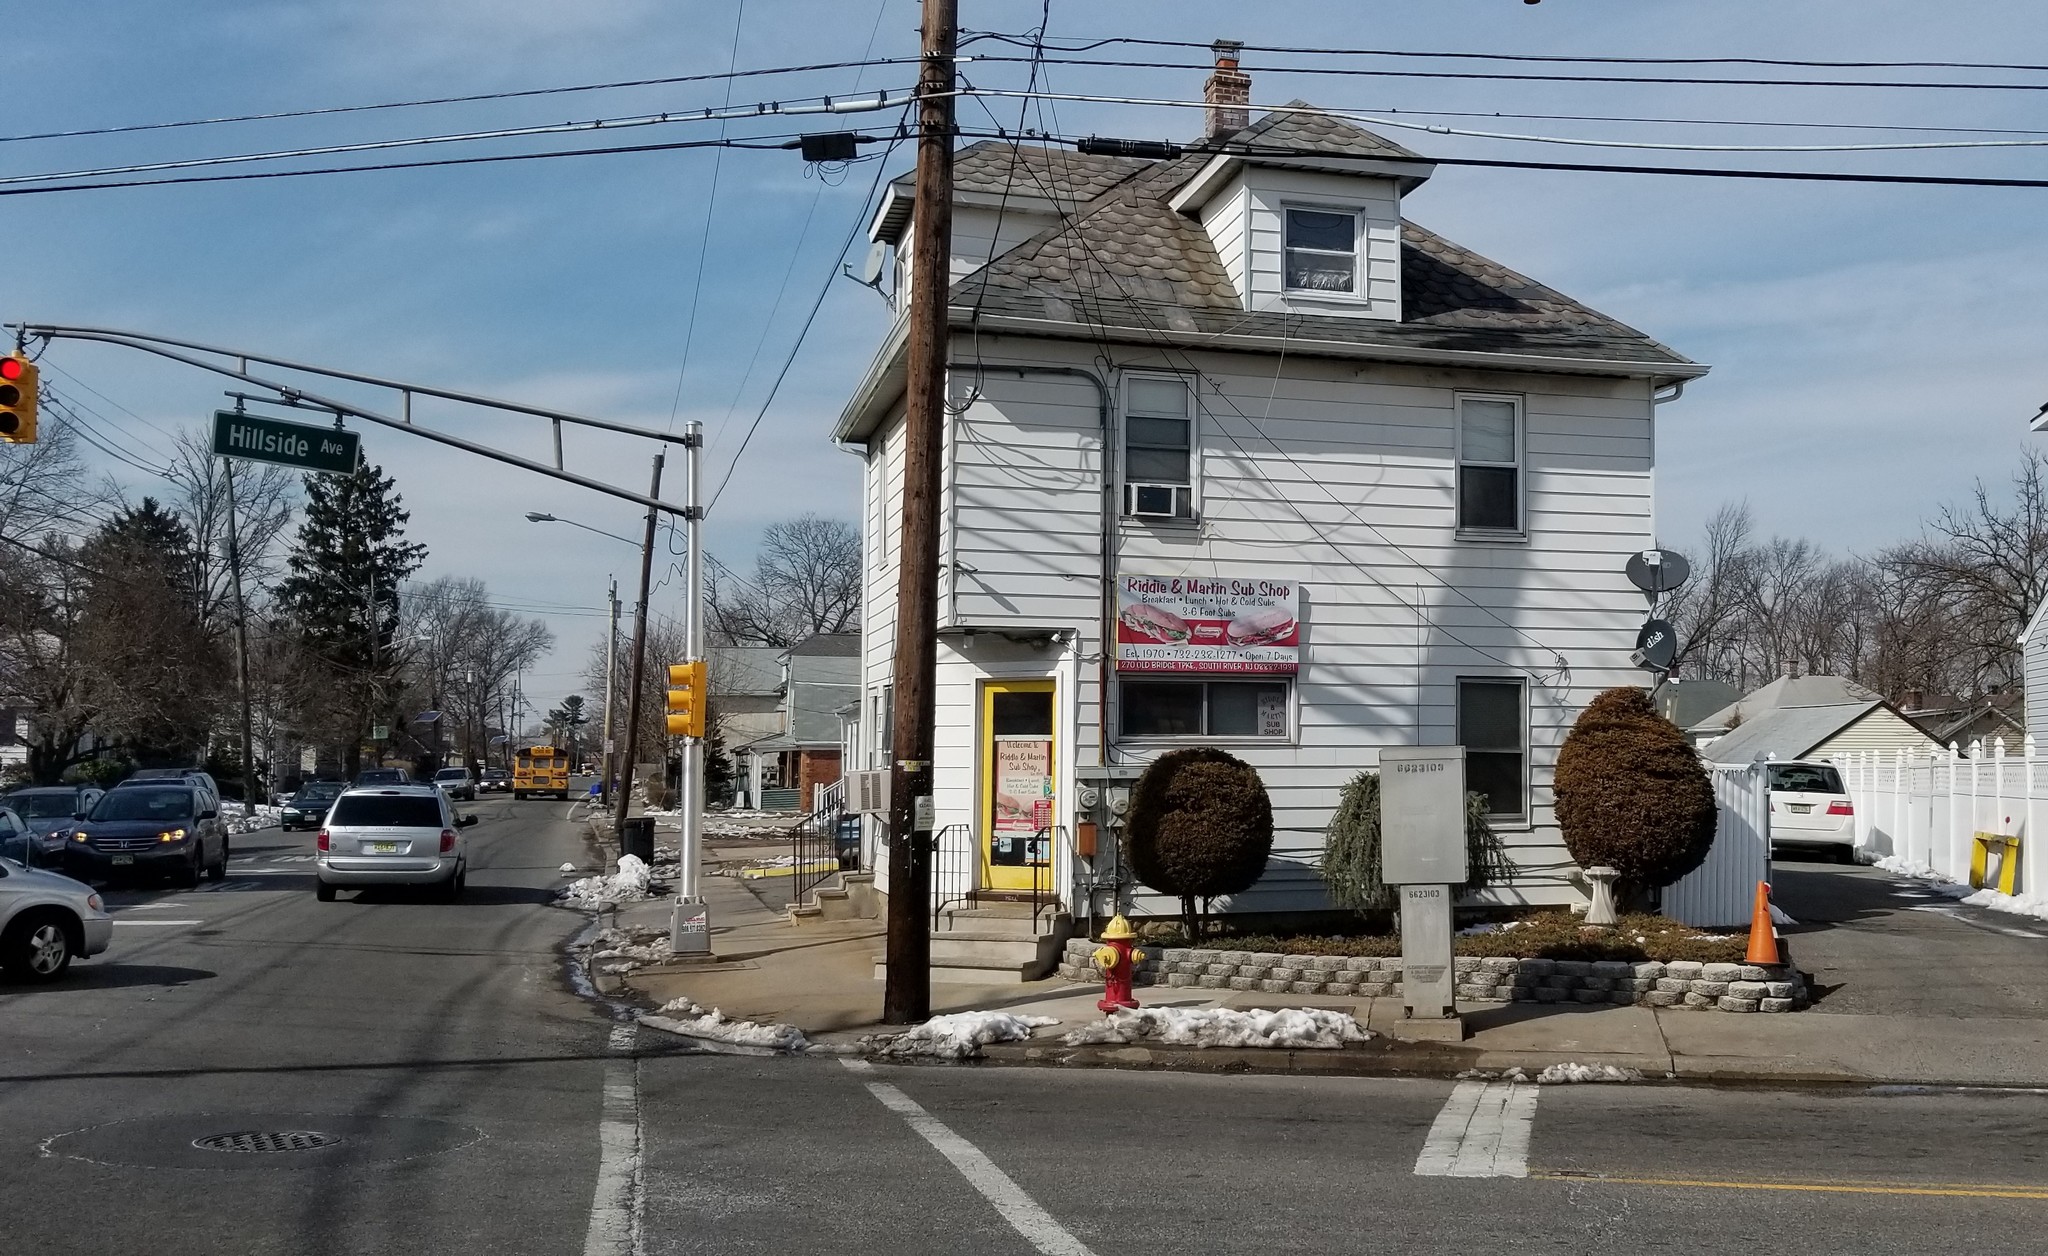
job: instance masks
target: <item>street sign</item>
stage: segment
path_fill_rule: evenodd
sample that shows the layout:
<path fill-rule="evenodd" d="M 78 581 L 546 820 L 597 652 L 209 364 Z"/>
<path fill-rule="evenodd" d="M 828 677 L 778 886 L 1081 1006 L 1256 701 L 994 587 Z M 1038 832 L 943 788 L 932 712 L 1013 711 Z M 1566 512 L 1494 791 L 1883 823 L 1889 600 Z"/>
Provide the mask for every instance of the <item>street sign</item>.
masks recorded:
<path fill-rule="evenodd" d="M 372 740 L 383 741 L 388 739 L 390 731 L 388 725 L 382 724 L 378 724 L 373 726 L 371 733 Z"/>
<path fill-rule="evenodd" d="M 305 470 L 344 473 L 354 472 L 359 460 L 359 435 L 342 429 L 288 422 L 242 413 L 220 411 L 216 412 L 211 451 L 217 455 L 269 462 Z"/>

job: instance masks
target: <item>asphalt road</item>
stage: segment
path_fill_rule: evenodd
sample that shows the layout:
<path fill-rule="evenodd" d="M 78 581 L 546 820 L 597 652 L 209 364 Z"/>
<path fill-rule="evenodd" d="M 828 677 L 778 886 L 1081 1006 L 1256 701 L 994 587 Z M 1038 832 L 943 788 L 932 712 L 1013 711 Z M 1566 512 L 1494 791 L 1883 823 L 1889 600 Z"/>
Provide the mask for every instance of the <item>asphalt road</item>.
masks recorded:
<path fill-rule="evenodd" d="M 304 835 L 250 834 L 223 889 L 120 892 L 116 949 L 55 988 L 0 987 L 0 1244 L 14 1253 L 545 1253 L 662 1256 L 678 1253 L 1258 1253 L 1866 1253 L 2033 1250 L 2048 1215 L 2048 1094 L 2005 1092 L 1711 1090 L 1660 1085 L 1509 1087 L 1501 1083 L 848 1065 L 841 1061 L 682 1053 L 664 1034 L 617 1024 L 566 986 L 560 948 L 585 918 L 548 905 L 559 863 L 585 857 L 560 803 L 484 801 L 468 900 L 451 907 L 399 893 L 316 904 L 307 879 Z M 310 1130 L 342 1141 L 304 1151 L 234 1152 L 195 1148 L 195 1138 Z"/>

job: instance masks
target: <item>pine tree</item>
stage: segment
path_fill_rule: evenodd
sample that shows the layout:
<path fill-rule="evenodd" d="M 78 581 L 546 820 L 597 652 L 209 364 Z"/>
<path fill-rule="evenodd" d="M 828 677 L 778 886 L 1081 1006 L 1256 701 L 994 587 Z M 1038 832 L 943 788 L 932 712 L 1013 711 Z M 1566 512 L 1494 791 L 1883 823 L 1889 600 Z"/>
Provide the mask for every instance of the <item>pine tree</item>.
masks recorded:
<path fill-rule="evenodd" d="M 389 722 L 396 696 L 394 639 L 399 623 L 399 585 L 422 566 L 427 547 L 403 539 L 409 516 L 389 477 L 365 459 L 349 475 L 311 474 L 305 477 L 306 505 L 287 563 L 288 574 L 274 590 L 278 609 L 308 657 L 308 666 L 330 683 L 316 689 L 302 718 L 309 732 L 341 740 L 350 776 L 360 768 L 361 742 L 380 717 Z"/>
<path fill-rule="evenodd" d="M 80 548 L 80 564 L 89 572 L 77 627 L 84 686 L 98 712 L 94 726 L 100 736 L 123 746 L 139 763 L 188 765 L 198 763 L 229 680 L 220 649 L 207 635 L 201 613 L 194 539 L 183 521 L 154 500 L 146 497 L 138 507 L 117 512 Z"/>

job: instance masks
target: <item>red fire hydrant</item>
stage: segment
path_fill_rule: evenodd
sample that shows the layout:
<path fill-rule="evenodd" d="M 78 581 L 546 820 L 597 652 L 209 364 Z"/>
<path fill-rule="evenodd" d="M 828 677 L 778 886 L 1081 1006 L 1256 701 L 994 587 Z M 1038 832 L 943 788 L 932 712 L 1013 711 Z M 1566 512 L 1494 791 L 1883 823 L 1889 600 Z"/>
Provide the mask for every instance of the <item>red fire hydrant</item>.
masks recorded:
<path fill-rule="evenodd" d="M 1124 917 L 1118 913 L 1100 935 L 1103 945 L 1092 954 L 1093 965 L 1104 975 L 1105 995 L 1098 1003 L 1098 1010 L 1107 1013 L 1123 1008 L 1138 1008 L 1139 1004 L 1133 994 L 1133 979 L 1137 965 L 1146 957 L 1134 945 L 1136 934 Z"/>

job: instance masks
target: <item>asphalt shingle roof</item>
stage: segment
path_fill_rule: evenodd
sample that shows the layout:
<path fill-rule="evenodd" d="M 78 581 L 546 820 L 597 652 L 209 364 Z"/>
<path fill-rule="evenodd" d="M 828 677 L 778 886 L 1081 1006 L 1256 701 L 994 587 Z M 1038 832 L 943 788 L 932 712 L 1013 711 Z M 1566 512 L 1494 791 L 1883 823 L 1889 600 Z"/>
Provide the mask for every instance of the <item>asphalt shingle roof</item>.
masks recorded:
<path fill-rule="evenodd" d="M 1401 245 L 1403 316 L 1400 322 L 1247 309 L 1203 228 L 1170 208 L 1167 200 L 1215 156 L 1201 147 L 1170 161 L 1142 162 L 1025 148 L 1027 168 L 1064 179 L 1069 163 L 1087 161 L 1077 188 L 1104 187 L 1060 224 L 1019 244 L 954 284 L 951 300 L 955 325 L 971 325 L 977 317 L 1004 317 L 1142 334 L 1170 331 L 1422 350 L 1525 355 L 1592 362 L 1691 366 L 1691 361 L 1632 327 L 1406 220 Z M 1392 160 L 1424 160 L 1406 148 L 1324 113 L 1273 114 L 1228 139 Z M 975 158 L 977 180 L 1010 166 L 985 152 Z"/>
<path fill-rule="evenodd" d="M 1067 199 L 1089 201 L 1153 163 L 1144 160 L 1019 145 L 999 140 L 984 140 L 956 152 L 953 176 L 956 191 L 1000 195 L 1006 190 L 1041 196 L 1049 190 L 1063 189 Z M 914 172 L 892 180 L 892 186 L 907 194 L 914 186 Z"/>

